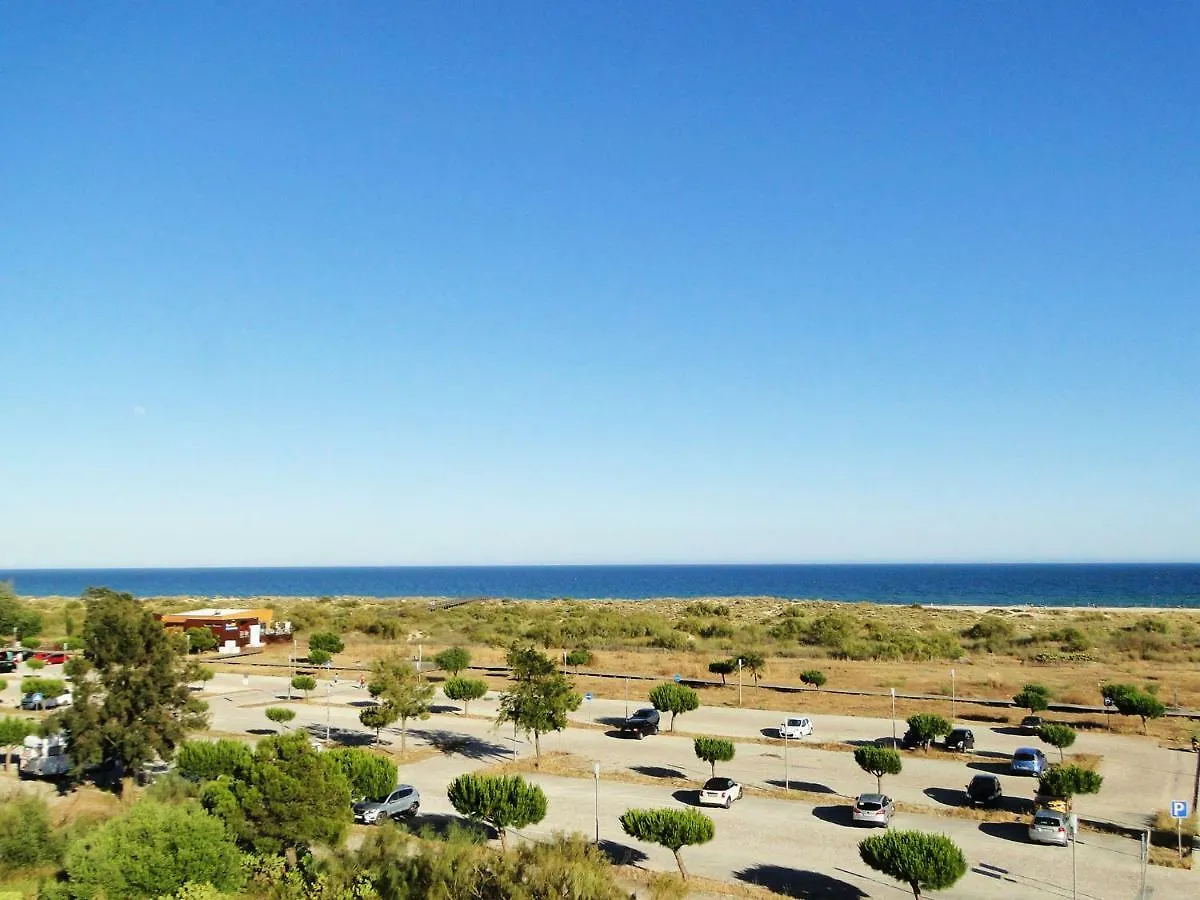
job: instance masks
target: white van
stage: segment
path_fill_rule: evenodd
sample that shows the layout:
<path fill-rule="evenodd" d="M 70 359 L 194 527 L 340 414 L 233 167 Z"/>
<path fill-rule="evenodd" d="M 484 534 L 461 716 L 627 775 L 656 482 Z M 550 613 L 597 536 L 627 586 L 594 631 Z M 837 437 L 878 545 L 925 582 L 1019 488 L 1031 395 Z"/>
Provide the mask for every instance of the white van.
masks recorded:
<path fill-rule="evenodd" d="M 801 716 L 789 717 L 778 726 L 778 733 L 780 738 L 793 739 L 799 739 L 813 734 L 813 725 L 810 718 Z"/>

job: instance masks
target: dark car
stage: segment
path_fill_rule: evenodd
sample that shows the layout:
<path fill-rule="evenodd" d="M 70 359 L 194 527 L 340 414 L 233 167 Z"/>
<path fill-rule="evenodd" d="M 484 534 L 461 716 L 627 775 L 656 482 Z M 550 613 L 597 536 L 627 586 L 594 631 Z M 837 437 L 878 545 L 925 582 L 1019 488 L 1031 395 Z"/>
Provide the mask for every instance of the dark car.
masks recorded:
<path fill-rule="evenodd" d="M 6 658 L 4 659 L 0 659 L 0 674 L 11 673 L 16 670 L 16 662 Z"/>
<path fill-rule="evenodd" d="M 973 777 L 970 783 L 965 789 L 965 801 L 967 806 L 990 806 L 999 803 L 1002 797 L 1002 790 L 999 778 L 994 775 L 979 774 Z"/>
<path fill-rule="evenodd" d="M 624 732 L 631 733 L 639 740 L 647 734 L 657 734 L 659 730 L 660 715 L 658 710 L 654 708 L 645 708 L 636 711 L 633 715 L 624 720 L 620 730 Z"/>
<path fill-rule="evenodd" d="M 1019 727 L 1021 732 L 1028 735 L 1036 735 L 1041 727 L 1046 723 L 1042 716 L 1031 715 L 1023 718 Z"/>
<path fill-rule="evenodd" d="M 944 743 L 945 749 L 951 751 L 962 751 L 973 750 L 975 745 L 975 740 L 972 730 L 965 728 L 954 728 L 947 736 Z"/>

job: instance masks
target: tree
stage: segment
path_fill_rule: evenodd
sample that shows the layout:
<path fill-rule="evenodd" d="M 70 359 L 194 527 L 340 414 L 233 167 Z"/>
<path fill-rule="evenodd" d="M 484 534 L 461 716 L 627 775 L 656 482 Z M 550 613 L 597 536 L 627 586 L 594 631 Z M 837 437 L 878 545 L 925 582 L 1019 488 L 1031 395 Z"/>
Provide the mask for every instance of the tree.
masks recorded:
<path fill-rule="evenodd" d="M 54 723 L 68 734 L 68 750 L 79 772 L 95 763 L 110 768 L 121 762 L 130 772 L 158 757 L 168 761 L 188 731 L 206 725 L 205 704 L 194 698 L 185 681 L 182 660 L 172 651 L 165 629 L 131 595 L 100 588 L 85 590 L 84 657 L 91 668 L 91 676 L 76 680 L 72 705 L 53 716 Z"/>
<path fill-rule="evenodd" d="M 36 732 L 37 724 L 34 720 L 9 716 L 0 719 L 0 746 L 4 754 L 4 772 L 10 771 L 10 761 L 13 748 L 21 745 L 25 737 Z"/>
<path fill-rule="evenodd" d="M 942 717 L 934 714 L 917 714 L 908 718 L 907 723 L 909 729 L 916 741 L 927 751 L 930 743 L 939 736 L 950 733 L 951 724 Z"/>
<path fill-rule="evenodd" d="M 189 882 L 206 883 L 226 892 L 240 889 L 243 879 L 241 854 L 221 822 L 193 801 L 173 805 L 143 800 L 121 815 L 88 832 L 68 845 L 64 861 L 66 897 L 84 900 L 101 896 L 148 900 L 176 891 Z"/>
<path fill-rule="evenodd" d="M 545 794 L 539 786 L 529 784 L 516 774 L 499 776 L 475 774 L 464 774 L 456 778 L 448 787 L 448 799 L 459 813 L 474 821 L 481 821 L 490 825 L 498 832 L 503 849 L 507 850 L 506 828 L 521 828 L 540 822 L 546 816 L 547 802 Z"/>
<path fill-rule="evenodd" d="M 320 650 L 330 654 L 330 656 L 343 652 L 344 648 L 344 642 L 338 635 L 330 632 L 319 632 L 311 634 L 308 641 L 309 650 Z"/>
<path fill-rule="evenodd" d="M 326 757 L 336 764 L 345 776 L 350 785 L 352 798 L 359 799 L 382 800 L 395 788 L 398 778 L 398 771 L 395 763 L 379 754 L 359 748 L 341 748 L 326 752 Z"/>
<path fill-rule="evenodd" d="M 410 718 L 426 719 L 430 716 L 429 709 L 434 693 L 434 687 L 422 678 L 411 663 L 396 654 L 375 661 L 372 667 L 372 693 L 383 698 L 386 704 L 390 705 L 401 724 L 401 753 L 406 752 L 407 723 Z"/>
<path fill-rule="evenodd" d="M 1096 794 L 1101 788 L 1104 779 L 1098 772 L 1075 765 L 1055 765 L 1044 771 L 1039 777 L 1038 794 L 1070 801 L 1073 796 L 1079 794 Z"/>
<path fill-rule="evenodd" d="M 1050 690 L 1042 685 L 1035 683 L 1024 684 L 1022 691 L 1012 697 L 1013 705 L 1028 709 L 1031 715 L 1035 714 L 1048 708 L 1050 697 Z"/>
<path fill-rule="evenodd" d="M 268 707 L 265 711 L 266 717 L 272 722 L 284 727 L 295 718 L 296 714 L 294 710 L 286 707 Z"/>
<path fill-rule="evenodd" d="M 183 777 L 200 781 L 212 780 L 221 776 L 242 777 L 253 762 L 253 751 L 247 744 L 236 740 L 222 739 L 217 741 L 195 740 L 186 741 L 179 746 L 176 758 L 177 770 Z"/>
<path fill-rule="evenodd" d="M 8 795 L 0 806 L 0 880 L 13 871 L 61 861 L 62 841 L 51 824 L 50 813 L 45 799 L 39 796 L 12 793 Z M 0 898 L 5 898 L 5 893 L 0 889 Z M 20 894 L 12 894 L 13 899 Z"/>
<path fill-rule="evenodd" d="M 366 707 L 360 711 L 359 717 L 360 723 L 365 727 L 375 729 L 375 743 L 379 742 L 381 729 L 392 725 L 398 718 L 398 713 L 393 705 L 387 702 L 383 702 L 376 705 Z"/>
<path fill-rule="evenodd" d="M 469 667 L 471 659 L 470 652 L 461 647 L 456 646 L 441 651 L 434 656 L 434 663 L 440 669 L 450 673 L 455 677 L 464 669 Z"/>
<path fill-rule="evenodd" d="M 551 731 L 561 731 L 567 726 L 567 714 L 579 707 L 582 697 L 574 689 L 570 678 L 557 670 L 550 659 L 533 648 L 512 647 L 507 656 L 513 680 L 509 690 L 501 695 L 497 724 L 511 722 L 525 733 L 534 735 L 535 765 L 540 764 L 540 736 Z"/>
<path fill-rule="evenodd" d="M 753 652 L 747 652 L 740 655 L 743 668 L 750 672 L 754 683 L 757 685 L 762 674 L 765 670 L 766 666 L 765 658 L 761 654 Z"/>
<path fill-rule="evenodd" d="M 800 676 L 802 683 L 812 686 L 819 689 L 826 683 L 827 679 L 824 673 L 818 670 L 805 670 Z"/>
<path fill-rule="evenodd" d="M 311 691 L 315 689 L 317 685 L 316 679 L 312 676 L 308 675 L 296 675 L 291 680 L 291 687 L 304 693 L 307 698 Z"/>
<path fill-rule="evenodd" d="M 223 819 L 242 845 L 259 853 L 272 854 L 286 852 L 294 865 L 297 854 L 315 843 L 336 846 L 343 838 L 351 820 L 350 785 L 338 764 L 312 748 L 306 735 L 301 732 L 265 737 L 257 744 L 249 770 L 239 777 L 224 776 L 204 784 L 200 799 L 206 808 Z"/>
<path fill-rule="evenodd" d="M 913 892 L 915 900 L 920 900 L 922 890 L 945 890 L 954 885 L 966 872 L 967 864 L 963 852 L 946 836 L 912 831 L 891 831 L 868 838 L 859 843 L 859 854 L 864 863 L 876 870 L 908 885 Z"/>
<path fill-rule="evenodd" d="M 1149 692 L 1140 690 L 1136 686 L 1127 684 L 1106 684 L 1101 687 L 1101 694 L 1105 699 L 1110 701 L 1120 714 L 1127 716 L 1140 716 L 1144 734 L 1148 729 L 1148 720 L 1159 718 L 1165 714 L 1165 706 Z"/>
<path fill-rule="evenodd" d="M 0 636 L 5 640 L 16 633 L 18 640 L 38 635 L 42 628 L 42 617 L 31 604 L 21 600 L 15 595 L 10 582 L 0 582 Z"/>
<path fill-rule="evenodd" d="M 212 669 L 198 662 L 192 661 L 185 667 L 183 677 L 185 682 L 190 685 L 199 681 L 202 685 L 213 679 L 215 673 Z"/>
<path fill-rule="evenodd" d="M 900 755 L 895 749 L 868 745 L 854 749 L 854 759 L 861 769 L 877 778 L 877 792 L 882 793 L 882 784 L 881 780 L 883 775 L 898 775 L 902 770 L 902 760 Z"/>
<path fill-rule="evenodd" d="M 63 679 L 35 676 L 25 676 L 21 682 L 21 691 L 25 694 L 39 693 L 45 698 L 50 698 L 62 695 L 66 689 L 66 683 Z"/>
<path fill-rule="evenodd" d="M 1045 723 L 1038 730 L 1038 738 L 1045 743 L 1060 750 L 1060 762 L 1064 761 L 1064 749 L 1073 745 L 1076 739 L 1076 731 L 1069 726 L 1064 724 Z"/>
<path fill-rule="evenodd" d="M 571 651 L 567 654 L 565 662 L 577 670 L 580 665 L 589 665 L 593 660 L 593 656 L 591 652 L 585 648 L 578 648 Z"/>
<path fill-rule="evenodd" d="M 684 685 L 668 682 L 655 686 L 649 693 L 649 699 L 654 708 L 662 712 L 671 712 L 671 720 L 669 730 L 673 731 L 676 715 L 697 709 L 699 705 L 699 697 L 696 691 Z"/>
<path fill-rule="evenodd" d="M 185 630 L 189 651 L 193 653 L 206 652 L 217 648 L 218 640 L 209 629 L 200 627 L 192 627 Z"/>
<path fill-rule="evenodd" d="M 736 661 L 729 659 L 711 661 L 708 665 L 708 672 L 721 676 L 722 686 L 727 685 L 726 676 L 733 674 L 736 669 Z"/>
<path fill-rule="evenodd" d="M 323 649 L 310 649 L 308 653 L 308 659 L 311 664 L 318 666 L 324 666 L 332 662 L 332 655 Z"/>
<path fill-rule="evenodd" d="M 709 763 L 712 771 L 712 776 L 715 777 L 715 765 L 717 761 L 726 762 L 731 761 L 735 754 L 735 746 L 732 741 L 723 738 L 709 737 L 695 737 L 693 743 L 695 755 L 701 760 Z"/>
<path fill-rule="evenodd" d="M 469 702 L 481 698 L 486 695 L 488 688 L 486 681 L 479 679 L 452 677 L 442 685 L 443 692 L 448 699 L 464 703 L 464 714 L 466 714 Z"/>
<path fill-rule="evenodd" d="M 687 872 L 680 853 L 682 847 L 706 843 L 715 837 L 715 826 L 711 818 L 693 809 L 631 809 L 622 814 L 620 821 L 625 833 L 638 840 L 661 845 L 673 851 L 682 879 L 687 879 Z"/>
<path fill-rule="evenodd" d="M 30 658 L 25 661 L 25 666 L 30 670 L 37 672 L 41 671 L 46 666 L 46 662 L 44 660 L 37 658 Z"/>

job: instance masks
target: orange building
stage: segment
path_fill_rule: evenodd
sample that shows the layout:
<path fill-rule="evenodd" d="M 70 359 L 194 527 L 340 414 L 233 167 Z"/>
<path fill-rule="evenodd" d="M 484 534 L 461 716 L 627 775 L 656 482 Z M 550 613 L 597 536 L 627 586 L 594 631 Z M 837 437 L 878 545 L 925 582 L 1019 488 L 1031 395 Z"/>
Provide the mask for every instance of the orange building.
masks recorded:
<path fill-rule="evenodd" d="M 223 652 L 237 652 L 244 648 L 257 648 L 269 643 L 292 640 L 291 622 L 273 623 L 273 610 L 266 608 L 220 608 L 211 607 L 171 614 L 155 614 L 169 632 L 183 632 L 192 628 L 205 628 L 217 639 L 219 650 Z"/>

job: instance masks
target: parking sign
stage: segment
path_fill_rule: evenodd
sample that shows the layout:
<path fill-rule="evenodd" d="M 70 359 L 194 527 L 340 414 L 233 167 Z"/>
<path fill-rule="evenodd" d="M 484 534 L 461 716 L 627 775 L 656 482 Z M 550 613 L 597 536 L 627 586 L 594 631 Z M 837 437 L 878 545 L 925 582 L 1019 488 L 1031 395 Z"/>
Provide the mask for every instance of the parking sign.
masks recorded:
<path fill-rule="evenodd" d="M 1184 800 L 1173 800 L 1170 804 L 1170 817 L 1177 819 L 1185 819 L 1189 818 L 1189 803 Z"/>

